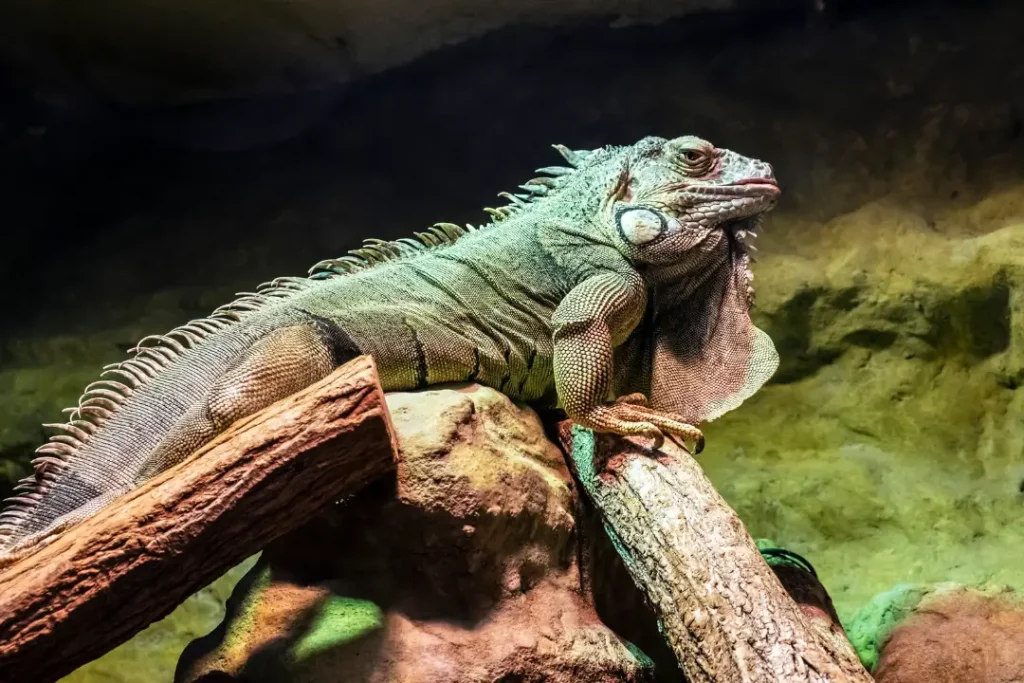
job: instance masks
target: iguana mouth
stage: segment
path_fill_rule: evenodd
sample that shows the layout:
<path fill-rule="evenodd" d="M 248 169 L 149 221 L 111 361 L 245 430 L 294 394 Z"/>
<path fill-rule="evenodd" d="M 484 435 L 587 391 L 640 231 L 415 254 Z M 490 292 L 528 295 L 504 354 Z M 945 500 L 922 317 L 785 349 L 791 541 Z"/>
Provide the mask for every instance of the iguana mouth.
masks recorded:
<path fill-rule="evenodd" d="M 684 184 L 678 185 L 672 189 L 693 196 L 709 199 L 713 198 L 734 197 L 774 199 L 781 195 L 781 190 L 776 182 L 771 179 L 763 178 L 756 179 L 745 179 L 726 185 L 700 185 Z"/>
<path fill-rule="evenodd" d="M 778 186 L 769 179 L 758 179 L 741 181 L 728 185 L 683 186 L 678 188 L 680 206 L 685 207 L 681 213 L 691 211 L 690 207 L 696 207 L 696 215 L 710 216 L 716 218 L 719 227 L 731 226 L 739 222 L 762 214 L 773 209 L 781 192 Z"/>
<path fill-rule="evenodd" d="M 780 191 L 778 184 L 773 178 L 748 178 L 739 180 L 732 184 L 732 187 L 741 186 L 754 186 L 759 187 L 773 193 L 778 194 Z"/>

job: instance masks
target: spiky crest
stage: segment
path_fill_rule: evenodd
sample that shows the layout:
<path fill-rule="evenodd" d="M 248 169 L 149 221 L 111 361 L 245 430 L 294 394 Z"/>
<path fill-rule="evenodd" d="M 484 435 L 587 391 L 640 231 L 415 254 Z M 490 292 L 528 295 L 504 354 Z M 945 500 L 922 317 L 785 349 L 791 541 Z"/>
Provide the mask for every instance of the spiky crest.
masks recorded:
<path fill-rule="evenodd" d="M 258 309 L 270 301 L 288 297 L 311 286 L 305 278 L 283 277 L 260 285 L 255 292 L 239 293 L 234 301 L 216 309 L 208 317 L 193 320 L 162 335 L 152 335 L 144 338 L 128 352 L 132 357 L 124 361 L 104 366 L 101 379 L 88 385 L 80 398 L 77 406 L 62 410 L 69 415 L 67 423 L 49 423 L 42 426 L 59 432 L 36 450 L 38 457 L 31 461 L 34 470 L 32 474 L 20 480 L 14 488 L 16 495 L 3 501 L 7 507 L 0 513 L 0 542 L 10 536 L 25 517 L 54 484 L 58 475 L 68 467 L 70 461 L 100 427 L 124 406 L 136 390 L 154 377 L 169 364 L 185 354 L 211 335 L 228 327 L 241 320 L 241 314 Z"/>
<path fill-rule="evenodd" d="M 15 495 L 3 501 L 5 508 L 0 513 L 0 543 L 16 531 L 18 525 L 49 490 L 58 476 L 98 429 L 124 406 L 134 393 L 167 366 L 201 343 L 208 337 L 241 321 L 243 315 L 274 301 L 287 298 L 312 286 L 315 281 L 334 278 L 368 269 L 380 263 L 403 258 L 437 247 L 451 244 L 464 235 L 483 228 L 466 224 L 465 228 L 451 223 L 437 223 L 426 231 L 393 241 L 366 239 L 363 246 L 339 258 L 321 261 L 310 269 L 308 278 L 282 277 L 260 284 L 255 291 L 238 293 L 236 299 L 214 310 L 209 316 L 193 320 L 162 335 L 147 336 L 129 351 L 130 359 L 104 366 L 100 379 L 86 387 L 76 407 L 63 409 L 69 417 L 66 423 L 49 423 L 42 426 L 59 432 L 36 450 L 38 457 L 31 461 L 34 471 L 14 487 Z M 591 151 L 574 151 L 556 143 L 554 147 L 572 167 L 548 167 L 536 170 L 546 176 L 534 178 L 520 186 L 526 193 L 499 193 L 511 203 L 502 207 L 485 209 L 492 217 L 492 224 L 499 223 L 538 200 L 547 197 L 564 184 L 565 176 L 570 174 L 591 155 Z"/>
<path fill-rule="evenodd" d="M 566 177 L 573 173 L 592 156 L 593 151 L 581 150 L 572 150 L 560 144 L 552 145 L 569 164 L 569 167 L 554 166 L 537 169 L 538 173 L 546 174 L 545 176 L 534 178 L 519 186 L 526 193 L 516 193 L 502 192 L 497 195 L 507 200 L 510 204 L 495 208 L 486 208 L 483 210 L 492 216 L 492 223 L 498 223 L 527 208 L 537 200 L 551 196 L 552 192 L 564 185 Z"/>

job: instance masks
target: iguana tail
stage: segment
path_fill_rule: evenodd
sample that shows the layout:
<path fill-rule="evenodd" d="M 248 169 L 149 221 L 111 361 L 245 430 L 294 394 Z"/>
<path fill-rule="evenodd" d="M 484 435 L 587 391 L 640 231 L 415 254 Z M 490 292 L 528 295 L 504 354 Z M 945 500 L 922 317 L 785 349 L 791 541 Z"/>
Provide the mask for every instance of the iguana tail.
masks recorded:
<path fill-rule="evenodd" d="M 60 431 L 38 450 L 34 474 L 21 481 L 0 518 L 0 563 L 98 510 L 116 498 L 183 459 L 235 421 L 326 376 L 335 367 L 359 351 L 339 343 L 339 333 L 326 321 L 316 319 L 278 301 L 314 285 L 309 280 L 287 277 L 218 309 L 211 317 L 190 322 L 163 336 L 144 339 L 136 348 L 132 359 L 106 367 L 104 378 L 88 386 L 67 423 L 47 425 Z"/>

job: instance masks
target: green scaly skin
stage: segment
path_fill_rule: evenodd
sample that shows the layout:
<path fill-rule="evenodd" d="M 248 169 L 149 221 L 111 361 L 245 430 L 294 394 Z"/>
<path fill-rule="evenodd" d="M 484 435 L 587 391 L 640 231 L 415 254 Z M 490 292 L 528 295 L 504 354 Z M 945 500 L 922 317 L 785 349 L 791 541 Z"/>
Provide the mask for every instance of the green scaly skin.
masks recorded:
<path fill-rule="evenodd" d="M 497 388 L 516 400 L 561 407 L 578 424 L 597 431 L 649 436 L 658 444 L 664 434 L 702 444 L 704 438 L 694 425 L 736 407 L 774 372 L 777 361 L 772 343 L 749 323 L 750 280 L 745 242 L 758 216 L 772 208 L 779 192 L 770 166 L 690 136 L 671 140 L 649 137 L 631 146 L 576 152 L 556 146 L 572 167 L 546 168 L 504 207 L 490 210 L 494 224 L 478 228 L 440 224 L 413 239 L 371 242 L 347 256 L 317 264 L 308 278 L 280 278 L 198 320 L 139 344 L 132 359 L 107 367 L 106 378 L 89 386 L 67 424 L 51 425 L 62 432 L 40 448 L 35 470 L 0 517 L 0 562 L 85 517 L 183 459 L 234 422 L 322 378 L 353 356 L 366 352 L 375 358 L 384 390 L 411 390 L 448 382 L 477 382 Z"/>

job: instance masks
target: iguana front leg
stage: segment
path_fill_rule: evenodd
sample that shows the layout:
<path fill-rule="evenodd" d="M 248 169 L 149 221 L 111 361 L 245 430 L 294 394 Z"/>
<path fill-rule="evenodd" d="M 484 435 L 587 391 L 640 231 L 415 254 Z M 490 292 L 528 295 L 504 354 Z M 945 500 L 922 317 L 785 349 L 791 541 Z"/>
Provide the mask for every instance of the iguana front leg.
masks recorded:
<path fill-rule="evenodd" d="M 704 439 L 700 430 L 667 414 L 648 407 L 642 395 L 632 394 L 615 403 L 609 404 L 613 371 L 613 348 L 627 338 L 642 318 L 646 305 L 646 287 L 638 275 L 607 272 L 589 278 L 571 290 L 553 314 L 554 368 L 555 384 L 564 409 L 574 422 L 599 432 L 649 436 L 659 448 L 665 433 L 696 442 L 696 452 L 702 450 Z"/>

